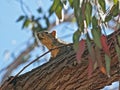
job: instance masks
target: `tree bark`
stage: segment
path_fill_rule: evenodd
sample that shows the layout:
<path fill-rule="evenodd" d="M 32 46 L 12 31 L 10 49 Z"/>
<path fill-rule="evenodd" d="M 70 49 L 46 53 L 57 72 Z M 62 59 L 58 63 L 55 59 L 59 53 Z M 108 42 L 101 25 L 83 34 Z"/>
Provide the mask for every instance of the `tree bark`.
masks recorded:
<path fill-rule="evenodd" d="M 82 62 L 79 64 L 77 64 L 76 59 L 76 54 L 72 48 L 67 50 L 60 55 L 55 58 L 53 58 L 47 63 L 32 70 L 31 71 L 19 76 L 15 78 L 14 79 L 13 81 L 6 85 L 7 82 L 10 82 L 7 79 L 1 87 L 1 90 L 98 90 L 104 87 L 105 86 L 110 84 L 115 81 L 120 81 L 120 70 L 119 66 L 118 57 L 116 53 L 112 54 L 111 59 L 112 57 L 111 66 L 110 77 L 109 77 L 101 72 L 98 67 L 93 72 L 91 77 L 88 77 L 88 50 L 86 49 L 84 53 L 82 58 Z M 109 41 L 114 43 L 114 41 L 112 39 L 115 33 L 107 37 L 112 40 L 110 40 Z M 104 62 L 104 60 L 103 56 L 101 56 L 103 60 Z M 115 45 L 113 44 L 109 44 L 113 46 Z M 111 48 L 114 50 L 115 50 L 115 48 Z M 120 34 L 120 33 L 118 34 L 119 36 Z M 69 46 L 72 47 L 72 46 L 73 45 Z M 115 38 L 114 40 L 116 41 Z"/>
<path fill-rule="evenodd" d="M 0 73 L 5 70 L 6 70 L 6 73 L 4 73 L 4 75 L 3 75 L 4 77 L 2 78 L 2 83 L 8 77 L 15 68 L 17 68 L 19 65 L 21 65 L 26 62 L 23 62 L 23 60 L 22 60 L 24 56 L 28 55 L 35 47 L 37 47 L 37 43 L 34 41 L 34 43 L 30 45 L 28 45 L 28 47 L 23 52 L 20 53 L 20 55 L 14 59 L 13 62 L 9 65 L 1 70 L 0 70 Z M 63 22 L 71 22 L 74 17 L 74 15 L 72 14 L 69 15 L 66 12 L 64 16 L 64 21 Z M 48 31 L 51 30 L 52 28 L 56 26 L 56 22 L 54 22 L 48 26 L 49 26 L 48 29 L 47 29 Z M 58 23 L 61 24 L 62 22 Z M 1 81 L 0 84 L 1 84 Z M 27 61 L 26 61 L 27 62 Z"/>

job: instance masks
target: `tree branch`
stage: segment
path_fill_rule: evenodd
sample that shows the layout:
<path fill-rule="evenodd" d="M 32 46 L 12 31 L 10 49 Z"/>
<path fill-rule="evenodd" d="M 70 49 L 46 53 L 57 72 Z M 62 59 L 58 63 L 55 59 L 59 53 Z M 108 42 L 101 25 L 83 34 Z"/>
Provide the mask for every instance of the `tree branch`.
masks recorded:
<path fill-rule="evenodd" d="M 111 71 L 110 73 L 111 77 L 110 78 L 106 75 L 102 73 L 98 66 L 94 72 L 93 72 L 91 77 L 88 77 L 88 54 L 89 54 L 87 49 L 85 50 L 83 55 L 82 57 L 81 64 L 77 64 L 76 61 L 76 54 L 73 49 L 74 48 L 68 49 L 66 46 L 66 52 L 63 53 L 55 58 L 53 58 L 47 63 L 34 69 L 31 71 L 17 77 L 11 82 L 6 87 L 5 84 L 10 81 L 9 80 L 5 81 L 5 83 L 1 86 L 2 90 L 7 90 L 7 88 L 9 88 L 9 90 L 17 89 L 15 90 L 51 90 L 97 90 L 102 88 L 107 85 L 111 84 L 112 82 L 120 80 L 120 76 L 119 71 L 120 67 L 119 66 L 119 62 L 118 57 L 116 52 L 112 53 L 111 67 Z M 116 41 L 116 36 L 119 35 L 120 35 L 120 30 L 119 30 L 108 36 L 108 38 L 110 42 L 109 44 L 113 51 L 115 50 L 115 44 L 112 45 L 111 43 L 115 43 Z M 101 55 L 103 62 L 104 60 L 103 55 Z M 71 47 L 73 47 L 72 44 Z M 64 47 L 63 49 L 65 49 Z M 120 46 L 119 47 L 120 49 Z"/>

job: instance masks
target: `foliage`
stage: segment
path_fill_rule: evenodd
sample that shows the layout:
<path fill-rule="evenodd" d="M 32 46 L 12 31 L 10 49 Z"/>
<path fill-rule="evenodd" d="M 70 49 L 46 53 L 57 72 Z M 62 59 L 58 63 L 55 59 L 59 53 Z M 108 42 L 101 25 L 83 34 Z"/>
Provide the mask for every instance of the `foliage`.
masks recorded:
<path fill-rule="evenodd" d="M 110 75 L 110 64 L 111 60 L 110 56 L 109 47 L 107 43 L 108 41 L 106 35 L 105 35 L 104 36 L 102 32 L 104 31 L 104 33 L 106 34 L 104 28 L 108 28 L 108 23 L 112 21 L 116 21 L 117 25 L 113 28 L 118 29 L 119 27 L 118 23 L 120 16 L 119 17 L 120 12 L 119 5 L 119 0 L 113 0 L 112 4 L 109 4 L 109 1 L 105 0 L 54 0 L 48 12 L 49 14 L 48 16 L 44 15 L 43 17 L 39 17 L 35 18 L 35 16 L 30 17 L 22 15 L 18 18 L 17 22 L 22 21 L 23 21 L 23 25 L 22 28 L 26 28 L 30 26 L 31 26 L 31 30 L 34 32 L 36 31 L 40 31 L 47 30 L 50 24 L 49 17 L 53 15 L 54 12 L 58 18 L 61 19 L 62 17 L 62 10 L 64 10 L 64 4 L 65 6 L 68 2 L 69 3 L 69 7 L 74 10 L 74 14 L 78 28 L 73 35 L 74 48 L 77 54 L 76 55 L 78 62 L 82 60 L 81 59 L 83 53 L 85 49 L 85 44 L 86 42 L 87 46 L 89 53 L 89 57 L 88 59 L 89 65 L 87 66 L 91 68 L 88 71 L 89 76 L 92 72 L 94 68 L 95 70 L 96 65 L 98 65 L 102 73 L 109 75 Z M 104 51 L 105 55 L 104 60 L 105 58 L 106 69 L 105 69 L 103 64 L 102 63 L 100 52 L 101 48 Z M 42 19 L 46 22 L 46 27 L 43 27 L 41 23 L 38 21 Z M 81 39 L 82 33 L 86 36 L 86 40 Z M 90 32 L 92 32 L 91 34 L 93 38 L 90 37 L 88 33 L 89 33 L 88 30 L 89 29 L 91 28 Z M 93 39 L 94 43 L 95 43 L 96 47 L 94 48 L 91 42 L 92 40 Z M 38 13 L 42 13 L 42 8 L 38 8 Z M 119 53 L 118 48 L 120 47 L 116 46 L 116 50 L 119 56 L 120 51 Z M 96 57 L 93 55 L 96 54 Z M 117 17 L 117 21 L 116 19 Z M 97 57 L 97 61 L 96 59 Z"/>

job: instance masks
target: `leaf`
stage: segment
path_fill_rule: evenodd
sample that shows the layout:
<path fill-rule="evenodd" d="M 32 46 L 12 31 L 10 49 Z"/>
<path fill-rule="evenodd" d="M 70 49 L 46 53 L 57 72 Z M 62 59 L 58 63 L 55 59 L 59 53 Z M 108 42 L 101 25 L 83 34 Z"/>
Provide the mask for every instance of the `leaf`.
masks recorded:
<path fill-rule="evenodd" d="M 119 46 L 120 44 L 120 36 L 117 36 L 118 42 Z"/>
<path fill-rule="evenodd" d="M 81 34 L 81 31 L 78 29 L 73 35 L 73 44 L 74 42 L 73 46 L 75 51 L 77 51 L 79 43 L 79 39 Z"/>
<path fill-rule="evenodd" d="M 93 62 L 91 56 L 89 54 L 88 59 L 88 63 L 89 61 L 88 66 L 88 77 L 90 78 L 92 74 L 93 70 Z"/>
<path fill-rule="evenodd" d="M 117 4 L 118 0 L 113 0 L 114 4 Z"/>
<path fill-rule="evenodd" d="M 96 28 L 97 29 L 92 30 L 93 39 L 96 45 L 101 49 L 102 49 L 101 42 L 100 41 L 100 37 L 101 35 L 100 30 Z"/>
<path fill-rule="evenodd" d="M 79 43 L 79 45 L 76 55 L 77 62 L 80 63 L 81 62 L 81 58 L 85 50 L 85 43 L 86 41 L 82 39 Z"/>
<path fill-rule="evenodd" d="M 74 12 L 78 26 L 81 30 L 82 31 L 84 31 L 84 18 L 85 20 L 84 16 L 84 12 L 83 14 L 85 6 L 82 2 L 81 8 L 80 5 L 80 0 L 74 0 L 73 4 L 74 10 Z M 84 1 L 85 0 L 83 0 L 83 1 Z"/>
<path fill-rule="evenodd" d="M 106 71 L 104 67 L 102 62 L 103 58 L 101 57 L 101 53 L 99 48 L 96 46 L 95 49 L 95 53 L 96 51 L 95 55 L 97 60 L 98 67 L 99 65 L 100 71 L 104 74 L 106 74 Z"/>
<path fill-rule="evenodd" d="M 92 18 L 92 24 L 93 28 L 96 28 L 98 25 L 98 21 L 94 15 Z"/>
<path fill-rule="evenodd" d="M 111 21 L 110 20 L 114 17 L 115 17 L 119 14 L 120 10 L 119 9 L 119 4 L 117 0 L 116 4 L 113 5 L 109 13 L 105 18 L 105 22 Z"/>
<path fill-rule="evenodd" d="M 22 28 L 28 27 L 31 22 L 31 20 L 27 18 L 26 18 L 23 24 Z"/>
<path fill-rule="evenodd" d="M 68 0 L 71 7 L 73 8 L 73 0 Z"/>
<path fill-rule="evenodd" d="M 60 0 L 54 0 L 54 1 L 49 11 L 50 13 L 50 15 L 55 11 L 60 2 Z"/>
<path fill-rule="evenodd" d="M 100 38 L 100 39 L 102 46 L 103 51 L 109 56 L 110 56 L 109 45 L 108 47 L 107 41 L 107 37 L 104 35 L 103 34 Z"/>
<path fill-rule="evenodd" d="M 108 77 L 110 77 L 110 64 L 111 60 L 109 56 L 106 54 L 105 55 L 105 61 L 106 69 Z"/>
<path fill-rule="evenodd" d="M 66 5 L 67 3 L 67 1 L 66 0 L 61 1 L 64 2 L 62 3 Z"/>
<path fill-rule="evenodd" d="M 61 1 L 62 0 L 54 0 L 54 1 L 49 11 L 50 15 L 54 12 L 55 12 L 58 18 L 61 19 L 62 17 L 61 10 L 62 12 L 63 5 Z"/>
<path fill-rule="evenodd" d="M 115 16 L 114 17 L 118 15 L 120 11 L 119 8 L 119 3 L 117 1 L 117 3 L 113 5 L 110 11 L 110 13 L 113 15 L 111 16 Z"/>
<path fill-rule="evenodd" d="M 90 38 L 87 32 L 87 39 L 86 37 L 87 46 L 89 53 L 93 61 L 94 64 L 96 60 L 95 55 L 95 51 L 91 43 Z"/>
<path fill-rule="evenodd" d="M 106 8 L 105 4 L 105 0 L 98 0 L 98 2 L 100 5 L 103 11 L 104 12 L 105 12 L 105 8 Z"/>
<path fill-rule="evenodd" d="M 87 26 L 90 24 L 92 16 L 92 6 L 89 1 L 86 5 L 85 12 L 85 13 L 86 18 Z"/>
<path fill-rule="evenodd" d="M 80 11 L 76 13 L 80 14 L 79 15 L 77 19 L 78 21 L 78 25 L 82 32 L 83 30 L 84 32 L 84 23 L 85 17 L 85 13 L 84 9 L 86 5 L 87 4 L 83 2 L 85 2 L 84 0 L 83 1 L 81 8 L 77 8 L 77 11 Z M 79 18 L 79 19 L 78 20 L 78 18 Z"/>
<path fill-rule="evenodd" d="M 118 45 L 116 43 L 115 49 L 117 53 L 118 59 L 119 63 L 120 61 L 120 49 Z"/>
<path fill-rule="evenodd" d="M 18 22 L 22 21 L 22 20 L 26 17 L 22 15 L 15 21 Z"/>
<path fill-rule="evenodd" d="M 55 10 L 55 12 L 56 14 L 59 19 L 62 19 L 62 12 L 61 14 L 63 6 L 62 2 L 59 2 L 59 4 Z"/>
<path fill-rule="evenodd" d="M 119 3 L 116 3 L 112 13 L 115 18 L 119 13 L 120 12 L 119 7 Z"/>
<path fill-rule="evenodd" d="M 105 17 L 105 22 L 107 22 L 111 20 L 112 19 L 112 15 L 110 13 L 109 15 Z"/>

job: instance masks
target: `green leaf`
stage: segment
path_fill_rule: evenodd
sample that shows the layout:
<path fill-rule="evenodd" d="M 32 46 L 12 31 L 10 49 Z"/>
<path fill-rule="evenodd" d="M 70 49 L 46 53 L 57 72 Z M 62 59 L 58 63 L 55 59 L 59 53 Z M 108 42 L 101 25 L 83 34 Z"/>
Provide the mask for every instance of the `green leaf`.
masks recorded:
<path fill-rule="evenodd" d="M 106 71 L 109 78 L 110 76 L 110 67 L 111 61 L 110 57 L 106 54 L 105 55 L 105 59 Z"/>
<path fill-rule="evenodd" d="M 65 0 L 63 0 L 63 4 L 65 4 L 66 6 L 67 2 L 66 0 Z"/>
<path fill-rule="evenodd" d="M 90 37 L 89 36 L 87 32 L 87 39 L 86 37 L 87 46 L 89 53 L 92 59 L 94 66 L 93 64 L 94 68 L 92 69 L 96 69 L 95 63 L 97 65 L 95 62 L 96 62 L 95 51 L 91 43 Z"/>
<path fill-rule="evenodd" d="M 86 19 L 87 25 L 87 26 L 91 23 L 92 13 L 92 6 L 89 1 L 86 5 L 85 12 Z"/>
<path fill-rule="evenodd" d="M 28 27 L 31 22 L 31 20 L 27 18 L 26 18 L 23 24 L 22 28 Z"/>
<path fill-rule="evenodd" d="M 84 19 L 82 11 L 83 12 L 85 12 L 81 10 L 85 10 L 82 8 L 86 6 L 85 5 L 84 6 L 82 2 L 82 7 L 80 9 L 80 0 L 76 0 L 73 2 L 74 12 L 77 22 L 78 26 L 81 30 L 82 32 L 84 28 Z"/>
<path fill-rule="evenodd" d="M 81 31 L 78 29 L 73 35 L 73 41 L 74 45 L 72 46 L 74 46 L 74 50 L 77 51 L 79 44 L 79 39 L 81 35 Z"/>
<path fill-rule="evenodd" d="M 120 36 L 117 36 L 118 42 L 119 46 L 120 44 Z"/>
<path fill-rule="evenodd" d="M 51 7 L 49 13 L 50 11 L 50 15 L 55 11 L 60 2 L 60 0 L 54 0 L 54 1 Z"/>
<path fill-rule="evenodd" d="M 22 15 L 15 21 L 18 22 L 22 21 L 22 20 L 26 17 Z"/>
<path fill-rule="evenodd" d="M 92 18 L 92 24 L 93 28 L 96 28 L 98 25 L 98 21 L 94 15 Z"/>
<path fill-rule="evenodd" d="M 63 18 L 62 17 L 62 12 L 61 14 L 63 6 L 63 5 L 60 1 L 59 4 L 56 9 L 55 12 L 59 19 Z"/>
<path fill-rule="evenodd" d="M 114 4 L 110 11 L 111 15 L 115 17 L 116 16 L 118 15 L 120 11 L 119 8 L 119 3 L 117 2 L 118 3 Z"/>
<path fill-rule="evenodd" d="M 112 15 L 110 13 L 109 15 L 105 17 L 105 22 L 107 22 L 111 20 L 112 19 Z"/>
<path fill-rule="evenodd" d="M 115 48 L 117 53 L 119 62 L 120 62 L 120 49 L 118 45 L 116 44 Z"/>
<path fill-rule="evenodd" d="M 92 29 L 92 31 L 93 39 L 96 45 L 101 49 L 102 49 L 101 40 L 100 42 L 101 33 L 99 28 L 94 28 L 96 29 Z"/>
<path fill-rule="evenodd" d="M 78 10 L 79 12 L 78 11 L 79 17 L 77 18 L 78 20 L 78 24 L 80 25 L 78 25 L 82 32 L 84 31 L 84 25 L 85 15 L 85 11 L 84 10 L 86 5 L 85 0 L 83 0 L 81 7 L 82 8 L 77 8 L 77 12 Z M 80 19 L 78 19 L 78 18 L 79 18 Z"/>
<path fill-rule="evenodd" d="M 62 17 L 61 10 L 62 12 L 63 5 L 61 1 L 62 0 L 54 0 L 54 1 L 49 11 L 50 15 L 51 15 L 54 11 L 60 20 Z"/>
<path fill-rule="evenodd" d="M 106 11 L 105 8 L 106 8 L 105 4 L 105 0 L 98 0 L 98 2 L 100 5 L 104 13 Z"/>
<path fill-rule="evenodd" d="M 114 17 L 118 15 L 119 13 L 119 3 L 118 3 L 116 4 L 115 5 L 113 11 L 114 12 L 112 12 Z"/>
<path fill-rule="evenodd" d="M 71 7 L 73 8 L 73 0 L 68 0 Z"/>
<path fill-rule="evenodd" d="M 113 0 L 114 4 L 117 4 L 118 0 Z"/>
<path fill-rule="evenodd" d="M 92 46 L 89 35 L 88 34 L 87 32 L 87 36 L 86 40 L 89 53 L 93 52 L 92 51 L 91 48 Z"/>

